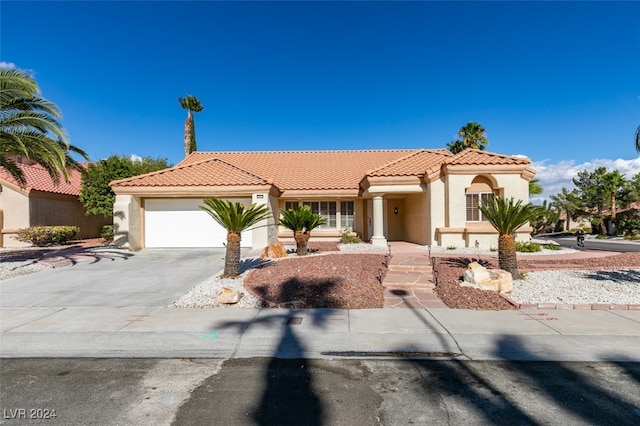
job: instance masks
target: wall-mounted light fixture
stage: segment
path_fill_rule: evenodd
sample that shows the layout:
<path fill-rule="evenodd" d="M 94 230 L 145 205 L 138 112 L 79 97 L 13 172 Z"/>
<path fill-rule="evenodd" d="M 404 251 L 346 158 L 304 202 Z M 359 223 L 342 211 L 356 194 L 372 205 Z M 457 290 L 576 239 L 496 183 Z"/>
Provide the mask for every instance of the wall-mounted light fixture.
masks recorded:
<path fill-rule="evenodd" d="M 396 214 L 397 215 L 399 211 L 397 206 L 396 208 L 395 206 L 394 210 L 394 214 Z"/>

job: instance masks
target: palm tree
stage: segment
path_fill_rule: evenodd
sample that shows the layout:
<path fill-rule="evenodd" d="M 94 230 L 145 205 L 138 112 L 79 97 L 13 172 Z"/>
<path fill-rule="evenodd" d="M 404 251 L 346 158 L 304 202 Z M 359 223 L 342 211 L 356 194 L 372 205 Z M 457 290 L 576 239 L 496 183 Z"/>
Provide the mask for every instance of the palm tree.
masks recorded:
<path fill-rule="evenodd" d="M 484 217 L 499 233 L 498 242 L 498 256 L 500 269 L 510 272 L 514 280 L 519 278 L 519 272 L 517 263 L 515 239 L 514 232 L 527 223 L 537 211 L 537 207 L 530 204 L 523 205 L 522 200 L 514 201 L 514 198 L 506 199 L 502 197 L 489 197 L 485 203 L 478 206 Z"/>
<path fill-rule="evenodd" d="M 564 229 L 567 232 L 570 228 L 570 221 L 577 219 L 577 213 L 581 204 L 576 188 L 570 192 L 567 188 L 563 187 L 561 193 L 550 196 L 551 202 L 551 206 L 564 211 L 566 218 Z"/>
<path fill-rule="evenodd" d="M 202 111 L 203 107 L 200 101 L 195 96 L 187 95 L 183 98 L 178 98 L 178 101 L 183 109 L 187 110 L 187 116 L 184 127 L 184 143 L 185 155 L 188 155 L 197 150 L 195 131 L 195 125 L 194 118 L 192 113 L 195 112 L 197 113 Z"/>
<path fill-rule="evenodd" d="M 626 190 L 630 183 L 627 180 L 618 170 L 614 170 L 614 171 L 607 173 L 602 176 L 603 184 L 603 189 L 608 196 L 611 213 L 611 219 L 609 223 L 608 232 L 610 234 L 615 234 L 615 224 L 617 212 L 617 194 L 622 190 Z"/>
<path fill-rule="evenodd" d="M 21 70 L 0 68 L 0 167 L 8 171 L 16 181 L 22 185 L 27 184 L 22 171 L 18 165 L 18 158 L 23 157 L 40 164 L 48 173 L 54 182 L 58 183 L 61 175 L 68 181 L 70 177 L 68 168 L 80 169 L 80 165 L 70 155 L 73 151 L 88 161 L 88 155 L 79 148 L 69 144 L 68 138 L 60 122 L 61 112 L 55 104 L 41 97 L 39 88 L 35 80 L 27 73 Z"/>
<path fill-rule="evenodd" d="M 640 126 L 638 126 L 638 127 L 635 134 L 635 148 L 638 153 L 640 153 Z"/>
<path fill-rule="evenodd" d="M 538 195 L 542 194 L 544 190 L 542 186 L 541 185 L 540 186 L 539 179 L 535 178 L 531 180 L 530 180 L 528 184 L 529 188 L 529 195 Z"/>
<path fill-rule="evenodd" d="M 302 206 L 294 209 L 285 210 L 281 211 L 281 218 L 278 224 L 293 231 L 296 244 L 296 254 L 299 256 L 307 254 L 307 244 L 310 238 L 312 230 L 326 223 L 326 220 L 319 215 L 311 212 L 310 206 Z"/>
<path fill-rule="evenodd" d="M 223 277 L 237 277 L 240 273 L 240 265 L 241 249 L 240 245 L 242 232 L 259 222 L 267 219 L 271 216 L 271 212 L 266 205 L 260 205 L 252 204 L 245 209 L 244 204 L 237 202 L 232 202 L 215 198 L 203 199 L 204 204 L 199 207 L 206 212 L 219 224 L 227 230 L 225 264 Z"/>
<path fill-rule="evenodd" d="M 474 122 L 468 122 L 465 126 L 461 127 L 458 133 L 458 139 L 446 145 L 453 154 L 457 154 L 467 148 L 471 148 L 475 149 L 484 150 L 489 143 L 486 137 L 486 130 L 480 123 Z"/>

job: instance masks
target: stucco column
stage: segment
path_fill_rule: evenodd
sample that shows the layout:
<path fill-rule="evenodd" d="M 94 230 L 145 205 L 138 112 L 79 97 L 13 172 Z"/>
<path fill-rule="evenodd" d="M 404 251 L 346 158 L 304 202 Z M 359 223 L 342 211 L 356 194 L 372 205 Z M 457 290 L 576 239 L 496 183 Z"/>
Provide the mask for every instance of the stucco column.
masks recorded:
<path fill-rule="evenodd" d="M 378 195 L 373 197 L 373 235 L 371 238 L 371 244 L 374 245 L 387 246 L 387 241 L 384 235 L 384 220 L 383 195 Z"/>

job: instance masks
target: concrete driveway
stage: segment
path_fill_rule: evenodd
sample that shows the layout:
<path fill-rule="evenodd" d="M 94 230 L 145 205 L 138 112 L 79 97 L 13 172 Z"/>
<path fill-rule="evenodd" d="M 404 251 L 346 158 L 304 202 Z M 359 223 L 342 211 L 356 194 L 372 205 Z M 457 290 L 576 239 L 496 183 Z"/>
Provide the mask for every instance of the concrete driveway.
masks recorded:
<path fill-rule="evenodd" d="M 149 249 L 138 252 L 129 252 L 121 250 L 97 250 L 90 261 L 72 266 L 49 270 L 19 277 L 0 282 L 0 307 L 4 309 L 13 308 L 71 308 L 166 307 L 195 285 L 220 272 L 224 266 L 224 248 L 212 249 Z"/>

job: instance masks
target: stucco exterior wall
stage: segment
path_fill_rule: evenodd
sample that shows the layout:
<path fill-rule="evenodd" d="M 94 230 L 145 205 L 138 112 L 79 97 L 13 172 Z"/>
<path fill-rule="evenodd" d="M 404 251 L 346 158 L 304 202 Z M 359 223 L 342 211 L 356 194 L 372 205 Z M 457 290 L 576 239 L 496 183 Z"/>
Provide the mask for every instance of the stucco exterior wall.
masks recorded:
<path fill-rule="evenodd" d="M 406 241 L 422 245 L 428 245 L 432 243 L 429 235 L 430 225 L 428 203 L 428 195 L 425 193 L 419 193 L 417 194 L 408 194 L 405 200 L 406 214 L 404 224 L 404 234 Z"/>
<path fill-rule="evenodd" d="M 22 247 L 29 246 L 29 244 L 18 241 L 14 238 L 16 231 L 21 228 L 29 227 L 29 201 L 27 196 L 6 186 L 2 186 L 2 192 L 0 192 L 0 208 L 2 220 L 0 223 L 0 246 L 5 247 Z"/>
<path fill-rule="evenodd" d="M 430 216 L 429 233 L 429 238 L 434 245 L 438 244 L 438 241 L 436 233 L 436 228 L 448 226 L 446 219 L 448 210 L 446 202 L 445 191 L 445 178 L 440 178 L 431 182 L 427 194 L 427 208 Z"/>
<path fill-rule="evenodd" d="M 143 246 L 142 223 L 142 217 L 143 217 L 140 198 L 130 195 L 116 195 L 116 200 L 114 204 L 114 244 L 118 247 L 134 250 L 140 250 Z"/>
<path fill-rule="evenodd" d="M 252 194 L 252 204 L 259 205 L 266 205 L 272 213 L 270 218 L 262 221 L 255 225 L 252 230 L 252 249 L 261 249 L 269 245 L 269 244 L 277 241 L 277 236 L 275 231 L 276 225 L 275 219 L 279 213 L 277 209 L 277 203 L 274 203 L 268 193 Z M 276 209 L 274 211 L 274 204 L 276 205 Z"/>
<path fill-rule="evenodd" d="M 75 238 L 81 239 L 92 238 L 96 238 L 100 236 L 102 226 L 111 223 L 111 218 L 105 218 L 101 216 L 86 216 L 84 207 L 80 202 L 77 197 L 33 191 L 30 192 L 30 226 L 45 226 L 66 225 L 79 227 L 79 231 Z"/>
<path fill-rule="evenodd" d="M 102 226 L 111 223 L 111 218 L 106 218 L 99 216 L 85 216 L 85 209 L 75 196 L 65 195 L 31 190 L 28 195 L 4 186 L 0 195 L 0 210 L 2 210 L 2 236 L 0 246 L 7 247 L 20 247 L 29 246 L 29 244 L 20 242 L 14 238 L 18 229 L 36 226 L 56 226 L 61 225 L 76 226 L 80 229 L 75 238 L 83 239 L 88 238 L 95 238 L 100 236 Z"/>

